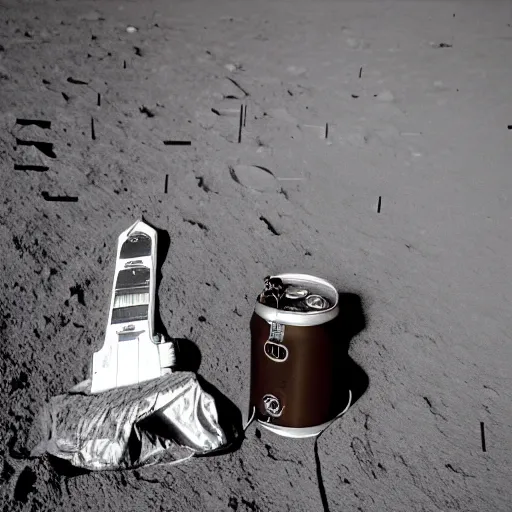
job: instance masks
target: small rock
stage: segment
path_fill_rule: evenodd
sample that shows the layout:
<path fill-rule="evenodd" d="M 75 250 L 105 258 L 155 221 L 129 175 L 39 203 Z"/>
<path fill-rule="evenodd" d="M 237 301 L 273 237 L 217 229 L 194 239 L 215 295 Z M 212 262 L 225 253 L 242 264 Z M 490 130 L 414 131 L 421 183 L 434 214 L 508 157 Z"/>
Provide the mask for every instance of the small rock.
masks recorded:
<path fill-rule="evenodd" d="M 138 29 L 136 27 L 132 26 L 127 26 L 126 29 L 127 32 L 130 33 L 134 33 L 138 31 Z"/>
<path fill-rule="evenodd" d="M 229 63 L 230 64 L 226 64 L 225 67 L 228 71 L 232 72 L 236 71 L 237 67 L 236 65 Z"/>
<path fill-rule="evenodd" d="M 436 48 L 450 48 L 454 46 L 452 44 L 444 43 L 438 43 L 431 41 L 430 40 L 429 44 L 431 47 Z"/>

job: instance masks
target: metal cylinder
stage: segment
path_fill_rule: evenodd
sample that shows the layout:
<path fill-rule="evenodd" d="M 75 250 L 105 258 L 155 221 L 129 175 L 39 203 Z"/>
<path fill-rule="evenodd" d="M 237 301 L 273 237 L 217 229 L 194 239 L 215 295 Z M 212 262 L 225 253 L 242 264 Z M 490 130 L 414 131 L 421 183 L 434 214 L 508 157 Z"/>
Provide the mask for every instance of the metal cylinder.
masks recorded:
<path fill-rule="evenodd" d="M 327 281 L 310 275 L 289 273 L 272 276 L 282 280 L 284 285 L 308 290 L 308 296 L 315 296 L 313 302 L 318 303 L 317 295 L 328 300 L 327 307 L 321 310 L 297 311 L 285 311 L 257 302 L 250 322 L 251 338 L 251 378 L 250 409 L 255 411 L 255 418 L 266 428 L 278 434 L 290 437 L 308 437 L 316 435 L 336 416 L 333 397 L 334 389 L 336 346 L 336 319 L 339 313 L 338 294 L 334 286 Z"/>

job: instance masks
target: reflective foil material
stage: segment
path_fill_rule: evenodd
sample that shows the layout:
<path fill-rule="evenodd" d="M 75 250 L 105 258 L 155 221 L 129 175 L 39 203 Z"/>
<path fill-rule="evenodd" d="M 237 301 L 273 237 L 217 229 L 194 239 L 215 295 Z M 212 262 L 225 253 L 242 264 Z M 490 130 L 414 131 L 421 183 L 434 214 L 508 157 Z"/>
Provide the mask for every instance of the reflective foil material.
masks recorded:
<path fill-rule="evenodd" d="M 43 412 L 42 419 L 44 439 L 31 453 L 36 456 L 47 453 L 68 461 L 75 466 L 91 470 L 97 470 L 129 468 L 158 463 L 179 462 L 196 454 L 204 454 L 222 447 L 227 441 L 226 436 L 219 424 L 216 405 L 211 395 L 205 392 L 200 385 L 195 374 L 190 372 L 175 372 L 167 376 L 138 385 L 115 389 L 98 394 L 90 394 L 90 381 L 85 381 L 76 386 L 68 393 L 52 398 Z"/>

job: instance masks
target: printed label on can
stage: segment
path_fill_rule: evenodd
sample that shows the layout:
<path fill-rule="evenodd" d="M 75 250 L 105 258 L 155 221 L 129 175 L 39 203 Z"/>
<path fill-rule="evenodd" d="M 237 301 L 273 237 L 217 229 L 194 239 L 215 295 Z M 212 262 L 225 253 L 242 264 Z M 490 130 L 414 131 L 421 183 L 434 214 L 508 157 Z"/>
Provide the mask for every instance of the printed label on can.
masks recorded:
<path fill-rule="evenodd" d="M 270 322 L 270 331 L 268 340 L 264 343 L 264 351 L 267 357 L 276 362 L 284 362 L 288 357 L 288 348 L 281 343 L 284 337 L 284 333 L 285 325 L 275 322 Z"/>
<path fill-rule="evenodd" d="M 287 360 L 288 356 L 288 348 L 284 345 L 269 341 L 266 341 L 264 345 L 264 350 L 267 357 L 276 362 L 283 362 Z"/>
<path fill-rule="evenodd" d="M 284 335 L 284 330 L 285 326 L 284 325 L 277 322 L 272 321 L 271 323 L 270 321 L 270 326 L 269 341 L 280 343 L 282 342 Z"/>
<path fill-rule="evenodd" d="M 263 402 L 264 408 L 267 414 L 272 417 L 278 417 L 282 414 L 284 407 L 282 407 L 280 402 L 278 398 L 271 394 L 266 394 L 263 398 Z"/>

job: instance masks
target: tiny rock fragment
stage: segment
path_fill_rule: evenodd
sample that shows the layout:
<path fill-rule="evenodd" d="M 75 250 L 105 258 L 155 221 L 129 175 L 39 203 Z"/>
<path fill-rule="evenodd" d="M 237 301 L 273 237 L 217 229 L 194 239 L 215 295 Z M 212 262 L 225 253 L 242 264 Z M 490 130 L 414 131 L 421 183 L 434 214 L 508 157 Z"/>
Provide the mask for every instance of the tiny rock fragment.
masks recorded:
<path fill-rule="evenodd" d="M 138 29 L 136 27 L 132 26 L 127 26 L 126 29 L 127 32 L 130 33 L 134 33 L 138 31 Z"/>
<path fill-rule="evenodd" d="M 440 43 L 432 42 L 432 40 L 429 44 L 431 47 L 436 48 L 450 48 L 454 46 L 452 44 L 444 43 Z"/>

